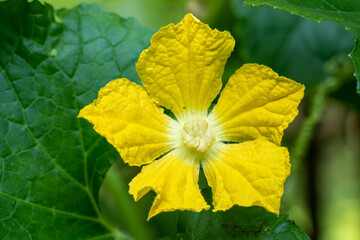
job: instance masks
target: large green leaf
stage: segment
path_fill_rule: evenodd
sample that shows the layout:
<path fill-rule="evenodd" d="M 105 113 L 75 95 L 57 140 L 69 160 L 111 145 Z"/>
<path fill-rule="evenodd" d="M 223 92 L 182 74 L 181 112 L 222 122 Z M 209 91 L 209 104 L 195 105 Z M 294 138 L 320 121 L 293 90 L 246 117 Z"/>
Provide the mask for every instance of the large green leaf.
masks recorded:
<path fill-rule="evenodd" d="M 358 39 L 360 36 L 360 1 L 356 0 L 324 0 L 320 1 L 308 0 L 247 0 L 245 4 L 257 6 L 265 4 L 280 8 L 295 14 L 318 21 L 329 20 L 343 24 L 346 28 L 352 31 L 357 39 L 355 43 L 354 49 L 351 55 L 355 66 L 356 77 L 358 78 L 357 92 L 360 93 L 360 78 L 359 74 L 360 68 L 360 44 Z"/>
<path fill-rule="evenodd" d="M 335 56 L 340 55 L 344 55 L 351 50 L 354 40 L 354 36 L 341 25 L 329 21 L 319 23 L 294 15 L 292 15 L 284 11 L 267 6 L 257 8 L 244 7 L 244 0 L 234 0 L 233 5 L 234 13 L 237 19 L 238 19 L 235 32 L 237 41 L 236 53 L 247 62 L 255 62 L 264 64 L 271 67 L 276 70 L 279 74 L 305 84 L 308 90 L 317 85 L 325 80 L 326 76 L 323 69 L 323 65 Z"/>
<path fill-rule="evenodd" d="M 290 220 L 288 216 L 282 213 L 278 218 L 275 214 L 270 213 L 259 207 L 252 207 L 248 208 L 235 206 L 231 210 L 224 212 L 216 212 L 204 211 L 199 213 L 189 212 L 180 213 L 180 216 L 178 224 L 178 232 L 172 236 L 172 239 L 196 240 L 219 239 L 271 239 L 278 240 L 282 239 L 291 240 L 298 240 L 309 239 L 302 229 L 297 226 L 294 221 Z"/>
<path fill-rule="evenodd" d="M 92 125 L 81 119 L 77 119 L 78 110 L 96 98 L 98 90 L 111 80 L 121 76 L 139 82 L 135 69 L 135 63 L 139 54 L 148 44 L 152 31 L 143 28 L 133 19 L 125 20 L 114 14 L 106 13 L 95 5 L 83 4 L 70 10 L 61 10 L 56 13 L 60 22 L 56 22 L 53 8 L 47 4 L 43 5 L 37 1 L 13 0 L 0 3 L 0 188 L 0 239 L 82 239 L 96 236 L 111 237 L 113 229 L 103 218 L 98 206 L 98 193 L 104 174 L 114 161 L 119 157 L 115 150 L 101 137 L 92 130 Z"/>

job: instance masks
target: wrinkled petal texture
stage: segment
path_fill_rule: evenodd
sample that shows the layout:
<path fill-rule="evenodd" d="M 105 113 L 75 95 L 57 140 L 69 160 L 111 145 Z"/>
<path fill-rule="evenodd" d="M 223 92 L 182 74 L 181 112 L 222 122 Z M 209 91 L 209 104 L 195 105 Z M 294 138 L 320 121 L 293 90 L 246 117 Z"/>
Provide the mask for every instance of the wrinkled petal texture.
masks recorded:
<path fill-rule="evenodd" d="M 221 143 L 214 151 L 210 158 L 202 162 L 202 164 L 209 186 L 212 187 L 214 211 L 230 209 L 233 205 L 246 206 L 252 206 L 254 205 L 263 207 L 269 211 L 278 214 L 280 206 L 280 200 L 283 193 L 283 185 L 290 172 L 289 155 L 287 149 L 279 146 L 264 139 L 256 139 L 258 140 L 244 142 L 239 144 L 225 144 Z"/>
<path fill-rule="evenodd" d="M 171 24 L 162 28 L 151 38 L 151 46 L 147 50 L 143 51 L 136 66 L 136 69 L 143 84 L 147 89 L 151 97 L 155 99 L 157 103 L 171 110 L 176 116 L 179 119 L 187 120 L 188 116 L 202 118 L 206 116 L 209 107 L 212 101 L 217 95 L 221 89 L 222 83 L 221 79 L 226 61 L 233 49 L 235 42 L 229 32 L 220 32 L 217 30 L 211 30 L 209 26 L 202 23 L 191 14 L 189 14 L 177 25 Z"/>
<path fill-rule="evenodd" d="M 129 192 L 133 195 L 136 201 L 151 190 L 155 191 L 157 195 L 151 208 L 149 214 L 148 219 L 161 212 L 180 210 L 191 210 L 197 212 L 199 212 L 204 209 L 209 209 L 209 207 L 202 196 L 198 186 L 199 163 L 195 161 L 191 162 L 187 159 L 182 159 L 178 153 L 174 150 L 160 159 L 148 165 L 143 167 L 141 173 L 136 176 L 129 184 L 130 188 Z"/>
<path fill-rule="evenodd" d="M 148 95 L 144 88 L 123 78 L 112 81 L 99 91 L 98 99 L 81 110 L 78 117 L 83 117 L 93 124 L 95 130 L 117 149 L 124 161 L 131 165 L 140 165 L 149 163 L 172 148 L 168 134 L 172 120 L 164 114 L 162 109 L 156 105 Z"/>
<path fill-rule="evenodd" d="M 218 130 L 219 134 L 217 137 L 223 141 L 230 141 L 241 142 L 247 140 L 252 140 L 257 138 L 264 137 L 279 145 L 283 135 L 283 131 L 298 113 L 297 108 L 304 94 L 304 86 L 285 77 L 281 77 L 270 68 L 263 65 L 253 64 L 245 64 L 230 78 L 210 116 L 218 125 Z"/>

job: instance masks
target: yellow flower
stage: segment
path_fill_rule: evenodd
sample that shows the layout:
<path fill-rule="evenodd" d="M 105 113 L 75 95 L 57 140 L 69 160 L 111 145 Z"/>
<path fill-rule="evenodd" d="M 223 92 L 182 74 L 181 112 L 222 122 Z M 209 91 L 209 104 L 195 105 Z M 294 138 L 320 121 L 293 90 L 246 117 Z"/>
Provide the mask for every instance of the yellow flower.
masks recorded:
<path fill-rule="evenodd" d="M 233 49 L 235 42 L 229 32 L 221 32 L 202 23 L 189 13 L 178 25 L 171 24 L 160 29 L 151 39 L 151 46 L 141 53 L 136 69 L 144 87 L 135 84 L 124 78 L 112 81 L 99 91 L 98 99 L 80 111 L 79 116 L 85 118 L 94 125 L 94 129 L 118 150 L 123 160 L 130 165 L 138 166 L 147 164 L 131 182 L 129 191 L 136 201 L 153 189 L 157 195 L 149 213 L 149 219 L 160 212 L 179 210 L 190 210 L 198 212 L 210 208 L 202 196 L 198 186 L 198 177 L 201 165 L 213 194 L 213 211 L 226 210 L 234 205 L 247 206 L 260 206 L 278 215 L 285 180 L 290 173 L 289 155 L 287 149 L 279 146 L 283 135 L 283 131 L 298 113 L 297 107 L 303 96 L 304 86 L 285 77 L 281 77 L 265 65 L 246 64 L 236 71 L 223 90 L 215 107 L 208 113 L 211 103 L 219 93 L 222 86 L 221 78 L 226 61 Z M 159 105 L 172 111 L 177 119 L 166 116 Z"/>

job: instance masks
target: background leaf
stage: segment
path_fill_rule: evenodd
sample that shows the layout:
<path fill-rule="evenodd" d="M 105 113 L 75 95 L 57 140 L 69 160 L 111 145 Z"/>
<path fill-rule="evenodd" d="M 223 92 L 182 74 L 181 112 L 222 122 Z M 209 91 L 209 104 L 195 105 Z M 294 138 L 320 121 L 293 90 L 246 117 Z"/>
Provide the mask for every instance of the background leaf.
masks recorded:
<path fill-rule="evenodd" d="M 307 91 L 311 90 L 315 86 L 324 81 L 326 77 L 323 70 L 323 65 L 333 57 L 350 51 L 353 45 L 354 37 L 350 32 L 345 30 L 341 25 L 330 22 L 317 23 L 313 21 L 294 15 L 288 13 L 278 9 L 274 9 L 269 6 L 264 6 L 259 8 L 244 6 L 244 0 L 237 0 L 233 2 L 235 16 L 237 20 L 234 31 L 237 40 L 236 53 L 245 62 L 257 62 L 271 67 L 281 75 L 291 78 L 306 85 Z"/>
<path fill-rule="evenodd" d="M 43 5 L 37 1 L 14 0 L 0 3 L 0 142 L 0 239 L 81 239 L 104 235 L 104 240 L 113 229 L 103 218 L 98 206 L 98 191 L 105 173 L 114 161 L 119 157 L 116 151 L 99 135 L 95 133 L 89 123 L 76 117 L 81 108 L 96 98 L 98 90 L 111 80 L 122 76 L 139 83 L 135 68 L 135 63 L 140 52 L 146 47 L 153 32 L 140 26 L 134 19 L 125 20 L 114 14 L 106 13 L 95 5 L 83 4 L 70 10 L 61 10 L 57 12 L 60 23 L 56 22 L 53 8 L 48 3 Z"/>
<path fill-rule="evenodd" d="M 178 230 L 177 234 L 173 235 L 172 239 L 182 239 L 186 240 L 195 239 L 262 239 L 283 239 L 292 240 L 309 239 L 302 229 L 297 226 L 294 221 L 290 220 L 287 215 L 281 214 L 278 218 L 275 214 L 270 213 L 259 207 L 252 207 L 248 208 L 235 206 L 232 209 L 225 212 L 218 212 L 204 211 L 199 213 L 189 212 L 183 212 L 179 214 Z"/>
<path fill-rule="evenodd" d="M 355 43 L 355 46 L 351 56 L 355 66 L 355 71 L 357 79 L 357 92 L 360 93 L 360 78 L 359 74 L 360 68 L 360 44 L 358 40 L 360 36 L 360 1 L 354 0 L 324 0 L 320 1 L 306 0 L 301 1 L 295 0 L 247 0 L 245 4 L 257 6 L 267 4 L 290 12 L 304 17 L 319 21 L 326 20 L 331 20 L 343 24 L 348 29 L 352 31 L 357 39 Z"/>

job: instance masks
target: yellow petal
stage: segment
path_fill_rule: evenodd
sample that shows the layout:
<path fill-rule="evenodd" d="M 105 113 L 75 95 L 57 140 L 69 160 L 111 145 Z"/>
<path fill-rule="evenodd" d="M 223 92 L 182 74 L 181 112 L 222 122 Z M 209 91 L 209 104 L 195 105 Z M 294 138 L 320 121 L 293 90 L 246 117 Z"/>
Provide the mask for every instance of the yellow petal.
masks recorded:
<path fill-rule="evenodd" d="M 220 91 L 222 83 L 221 78 L 226 61 L 233 49 L 235 42 L 229 32 L 225 31 L 211 30 L 209 26 L 202 23 L 191 14 L 187 14 L 183 20 L 177 25 L 171 24 L 160 29 L 151 39 L 151 47 L 143 51 L 136 66 L 136 69 L 143 84 L 147 89 L 150 95 L 161 105 L 171 110 L 178 118 L 186 120 L 189 115 L 196 118 L 202 118 L 206 116 L 209 107 L 212 101 Z"/>
<path fill-rule="evenodd" d="M 283 193 L 283 186 L 286 179 L 290 172 L 289 155 L 287 149 L 279 146 L 264 139 L 258 139 L 253 141 L 244 142 L 240 144 L 226 144 L 220 143 L 202 164 L 209 186 L 212 187 L 214 211 L 230 209 L 233 205 L 246 206 L 260 206 L 271 212 L 278 214 L 280 206 L 280 199 Z"/>
<path fill-rule="evenodd" d="M 133 195 L 135 200 L 136 201 L 151 190 L 155 191 L 157 195 L 151 208 L 149 213 L 148 220 L 159 213 L 163 212 L 179 210 L 189 210 L 199 212 L 204 209 L 209 209 L 209 208 L 201 194 L 198 186 L 199 162 L 194 160 L 187 159 L 183 159 L 178 151 L 174 150 L 160 159 L 148 165 L 143 167 L 141 173 L 134 178 L 129 184 L 130 188 L 129 193 Z"/>
<path fill-rule="evenodd" d="M 110 82 L 104 88 L 100 89 L 98 97 L 93 103 L 83 108 L 80 112 L 78 116 L 86 119 L 94 125 L 94 129 L 117 149 L 124 161 L 132 165 L 140 165 L 148 163 L 152 161 L 172 148 L 168 132 L 171 127 L 171 119 L 163 113 L 162 109 L 156 105 L 143 88 L 131 82 L 127 79 L 122 78 Z"/>
<path fill-rule="evenodd" d="M 234 141 L 238 142 L 264 137 L 277 144 L 280 144 L 283 135 L 283 131 L 298 113 L 297 108 L 304 94 L 304 86 L 285 77 L 281 77 L 271 69 L 263 65 L 251 64 L 245 64 L 230 78 L 228 83 L 222 92 L 218 102 L 211 113 L 209 117 L 213 121 L 219 126 L 217 139 L 224 141 Z"/>

